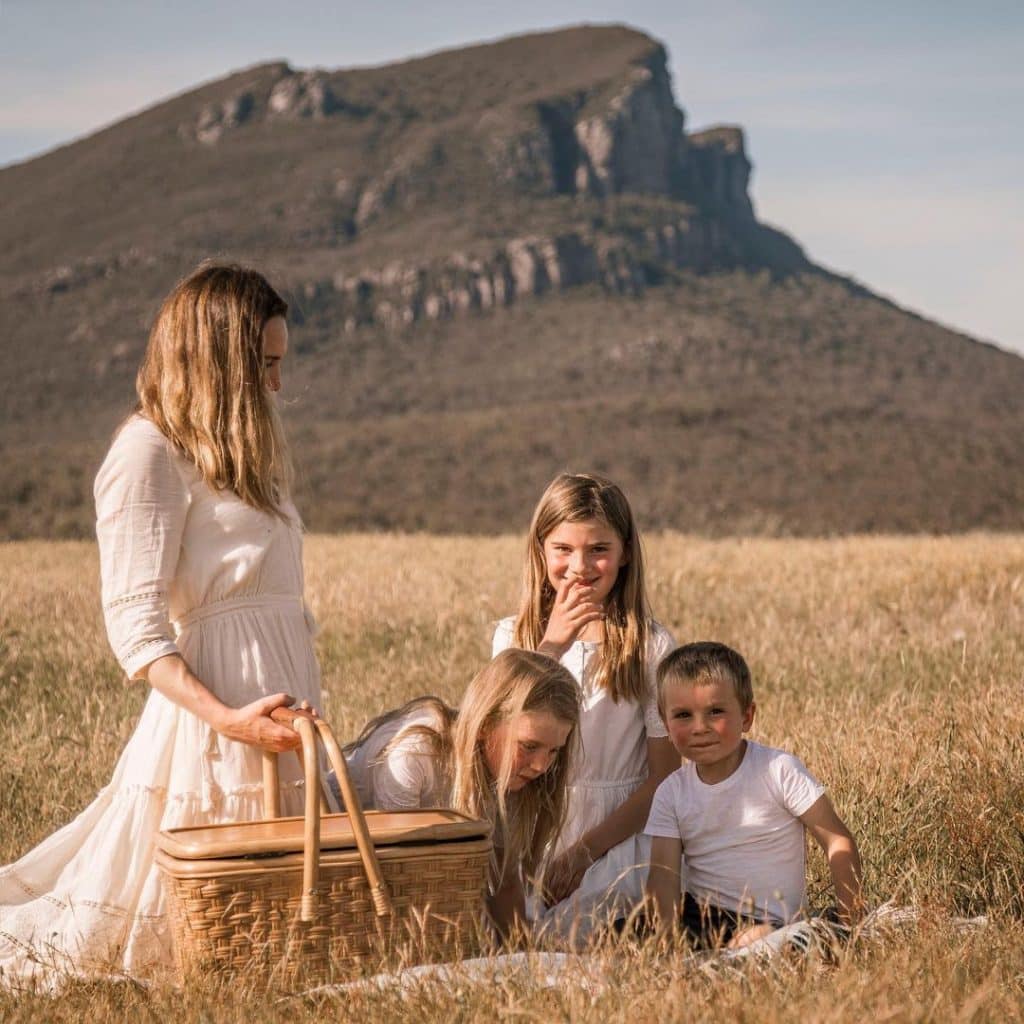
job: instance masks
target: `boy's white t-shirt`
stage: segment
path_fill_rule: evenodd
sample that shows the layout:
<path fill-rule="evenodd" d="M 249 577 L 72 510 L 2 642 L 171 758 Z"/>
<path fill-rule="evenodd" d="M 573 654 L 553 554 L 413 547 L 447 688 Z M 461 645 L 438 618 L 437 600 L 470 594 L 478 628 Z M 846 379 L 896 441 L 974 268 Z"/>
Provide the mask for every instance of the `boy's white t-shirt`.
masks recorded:
<path fill-rule="evenodd" d="M 800 915 L 805 900 L 805 851 L 804 828 L 799 819 L 826 791 L 796 756 L 748 740 L 743 760 L 737 770 L 722 782 L 711 785 L 701 782 L 694 764 L 688 763 L 662 781 L 654 797 L 645 833 L 654 837 L 681 838 L 686 872 L 685 889 L 698 900 L 755 919 L 784 923 Z"/>

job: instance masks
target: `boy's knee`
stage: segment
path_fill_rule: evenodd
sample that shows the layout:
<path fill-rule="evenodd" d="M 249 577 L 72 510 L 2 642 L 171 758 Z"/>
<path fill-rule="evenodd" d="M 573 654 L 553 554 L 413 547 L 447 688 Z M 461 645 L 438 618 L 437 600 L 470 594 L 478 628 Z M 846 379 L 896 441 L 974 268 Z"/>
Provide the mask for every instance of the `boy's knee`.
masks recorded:
<path fill-rule="evenodd" d="M 734 934 L 724 948 L 731 949 L 737 949 L 742 948 L 770 934 L 776 929 L 776 925 L 767 922 L 752 925 Z"/>

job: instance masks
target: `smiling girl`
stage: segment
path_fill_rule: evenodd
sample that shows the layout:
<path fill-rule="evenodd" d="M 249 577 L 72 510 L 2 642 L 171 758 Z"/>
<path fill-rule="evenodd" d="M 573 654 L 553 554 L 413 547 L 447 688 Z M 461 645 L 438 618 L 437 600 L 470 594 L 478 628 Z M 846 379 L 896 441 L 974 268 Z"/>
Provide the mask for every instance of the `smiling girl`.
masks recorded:
<path fill-rule="evenodd" d="M 563 474 L 553 480 L 536 506 L 527 541 L 523 597 L 518 615 L 499 622 L 494 638 L 494 653 L 515 645 L 555 657 L 571 672 L 579 687 L 582 706 L 580 729 L 582 752 L 570 785 L 566 826 L 552 848 L 553 859 L 546 876 L 547 903 L 541 926 L 583 942 L 597 926 L 629 913 L 642 899 L 650 842 L 642 833 L 656 786 L 680 764 L 658 712 L 654 673 L 660 658 L 675 646 L 672 636 L 651 617 L 646 594 L 642 546 L 629 504 L 618 486 L 598 476 Z"/>
<path fill-rule="evenodd" d="M 344 749 L 347 764 L 364 807 L 386 810 L 449 806 L 469 816 L 493 822 L 495 851 L 488 911 L 499 933 L 508 934 L 517 921 L 525 923 L 524 879 L 535 876 L 547 846 L 556 841 L 564 818 L 569 766 L 577 740 L 579 697 L 573 676 L 553 659 L 530 651 L 509 649 L 485 666 L 469 685 L 457 712 L 436 697 L 420 697 L 369 722 L 359 737 Z"/>

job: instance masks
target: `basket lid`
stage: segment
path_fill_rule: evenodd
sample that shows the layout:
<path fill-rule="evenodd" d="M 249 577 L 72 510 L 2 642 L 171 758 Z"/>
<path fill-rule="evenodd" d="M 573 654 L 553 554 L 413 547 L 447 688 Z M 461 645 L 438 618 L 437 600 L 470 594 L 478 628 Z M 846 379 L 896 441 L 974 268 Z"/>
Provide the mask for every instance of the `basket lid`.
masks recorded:
<path fill-rule="evenodd" d="M 168 829 L 160 832 L 157 839 L 157 847 L 175 859 L 195 860 L 303 851 L 304 817 L 286 817 L 252 822 Z M 489 836 L 491 829 L 490 823 L 472 819 L 450 809 L 419 809 L 399 812 L 367 811 L 365 817 L 375 846 L 416 843 L 432 843 Z M 321 816 L 320 849 L 327 850 L 354 848 L 356 844 L 349 816 L 345 813 Z"/>

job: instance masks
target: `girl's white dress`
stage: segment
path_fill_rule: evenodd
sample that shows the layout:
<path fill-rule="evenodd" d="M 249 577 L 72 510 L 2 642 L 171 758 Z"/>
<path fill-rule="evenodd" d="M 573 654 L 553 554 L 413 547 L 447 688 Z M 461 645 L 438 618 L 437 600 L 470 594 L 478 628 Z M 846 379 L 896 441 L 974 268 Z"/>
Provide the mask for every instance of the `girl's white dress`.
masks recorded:
<path fill-rule="evenodd" d="M 580 684 L 582 703 L 580 734 L 582 750 L 570 786 L 566 821 L 554 856 L 563 851 L 622 804 L 647 777 L 648 758 L 647 739 L 667 737 L 667 731 L 657 709 L 655 670 L 660 659 L 676 646 L 671 634 L 659 624 L 651 623 L 646 663 L 649 692 L 642 703 L 620 700 L 617 704 L 598 682 L 600 642 L 575 641 L 560 660 Z M 650 839 L 639 832 L 610 849 L 589 868 L 576 892 L 541 914 L 540 928 L 583 941 L 594 927 L 631 911 L 642 900 L 650 852 Z M 513 645 L 514 617 L 499 621 L 493 639 L 493 656 Z"/>
<path fill-rule="evenodd" d="M 97 477 L 95 488 L 104 616 L 111 645 L 129 680 L 156 658 L 177 651 L 220 700 L 236 708 L 279 690 L 320 705 L 319 671 L 312 644 L 313 622 L 304 604 L 300 523 L 291 505 L 286 520 L 254 510 L 232 494 L 209 489 L 196 470 L 149 421 L 136 416 L 118 434 Z M 9 983 L 33 976 L 52 983 L 64 974 L 89 975 L 117 973 L 146 976 L 172 964 L 162 882 L 154 863 L 155 839 L 162 828 L 251 820 L 262 816 L 261 753 L 257 748 L 223 738 L 199 719 L 152 690 L 136 728 L 115 767 L 111 782 L 76 819 L 0 872 L 0 979 Z M 303 813 L 298 759 L 286 755 L 281 760 L 282 814 Z"/>
<path fill-rule="evenodd" d="M 431 708 L 415 708 L 409 712 L 377 727 L 360 746 L 346 755 L 346 763 L 363 808 L 393 811 L 448 806 L 450 795 L 437 764 L 437 758 L 429 739 L 416 731 L 399 734 L 413 726 L 424 726 L 438 730 L 437 714 Z M 342 802 L 341 793 L 332 771 L 327 779 L 338 801 Z"/>

